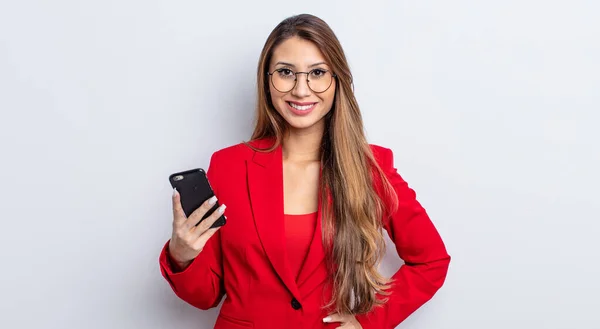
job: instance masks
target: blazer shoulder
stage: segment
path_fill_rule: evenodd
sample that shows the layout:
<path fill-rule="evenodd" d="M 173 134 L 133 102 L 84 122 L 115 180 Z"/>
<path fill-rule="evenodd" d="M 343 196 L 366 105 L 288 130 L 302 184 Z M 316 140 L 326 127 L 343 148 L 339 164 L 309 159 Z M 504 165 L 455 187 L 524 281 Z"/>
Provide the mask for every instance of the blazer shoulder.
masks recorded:
<path fill-rule="evenodd" d="M 245 160 L 248 156 L 247 154 L 251 153 L 252 150 L 242 142 L 234 145 L 230 145 L 214 151 L 210 157 L 207 173 L 210 181 L 216 193 L 219 193 L 220 186 L 223 184 L 223 180 L 227 180 L 234 173 L 240 172 L 244 166 Z"/>
<path fill-rule="evenodd" d="M 246 148 L 249 148 L 242 142 L 233 145 L 229 145 L 222 148 L 216 150 L 214 153 L 219 155 L 220 156 L 238 156 L 243 154 Z"/>
<path fill-rule="evenodd" d="M 246 143 L 240 141 L 240 143 L 224 147 L 215 151 L 212 156 L 215 159 L 224 159 L 222 161 L 234 162 L 236 160 L 243 160 L 251 157 L 254 152 Z"/>
<path fill-rule="evenodd" d="M 385 168 L 393 166 L 393 158 L 394 160 L 393 152 L 391 149 L 380 145 L 374 144 L 369 144 L 374 157 L 378 163 L 382 168 Z"/>

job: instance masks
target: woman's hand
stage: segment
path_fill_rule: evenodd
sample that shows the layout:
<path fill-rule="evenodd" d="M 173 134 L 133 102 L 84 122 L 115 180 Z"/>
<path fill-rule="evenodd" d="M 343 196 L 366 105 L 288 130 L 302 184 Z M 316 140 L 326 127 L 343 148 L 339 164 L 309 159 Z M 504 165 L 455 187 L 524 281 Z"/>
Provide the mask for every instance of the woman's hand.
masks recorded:
<path fill-rule="evenodd" d="M 222 205 L 198 225 L 196 225 L 201 219 L 212 207 L 217 201 L 216 197 L 211 198 L 205 202 L 188 217 L 186 217 L 182 208 L 179 193 L 174 189 L 172 200 L 173 202 L 173 230 L 171 239 L 169 243 L 169 255 L 171 259 L 180 270 L 185 269 L 198 255 L 202 250 L 208 240 L 220 227 L 214 228 L 210 228 L 215 221 L 222 215 L 226 207 L 224 204 Z"/>
<path fill-rule="evenodd" d="M 323 319 L 323 322 L 329 323 L 334 322 L 339 322 L 342 324 L 336 328 L 344 329 L 362 329 L 362 326 L 360 324 L 353 315 L 346 315 L 335 313 L 330 315 Z"/>

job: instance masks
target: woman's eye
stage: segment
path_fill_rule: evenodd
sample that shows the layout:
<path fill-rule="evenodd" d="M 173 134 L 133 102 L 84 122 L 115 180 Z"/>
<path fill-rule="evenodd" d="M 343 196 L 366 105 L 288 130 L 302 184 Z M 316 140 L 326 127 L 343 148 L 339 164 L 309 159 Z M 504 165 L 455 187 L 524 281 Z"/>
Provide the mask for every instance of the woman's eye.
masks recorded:
<path fill-rule="evenodd" d="M 281 75 L 288 76 L 292 74 L 293 72 L 291 70 L 287 69 L 280 69 L 279 72 Z"/>
<path fill-rule="evenodd" d="M 316 69 L 312 71 L 312 75 L 318 77 L 319 77 L 325 74 L 325 71 L 320 69 Z"/>

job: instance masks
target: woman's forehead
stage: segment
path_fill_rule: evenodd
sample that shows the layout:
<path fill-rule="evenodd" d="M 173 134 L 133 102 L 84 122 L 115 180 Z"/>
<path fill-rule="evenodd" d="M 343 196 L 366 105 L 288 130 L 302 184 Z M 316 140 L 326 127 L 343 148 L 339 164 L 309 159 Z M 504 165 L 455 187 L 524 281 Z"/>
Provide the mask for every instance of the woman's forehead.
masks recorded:
<path fill-rule="evenodd" d="M 278 45 L 274 50 L 271 61 L 272 65 L 275 65 L 279 62 L 286 63 L 284 64 L 296 67 L 310 67 L 320 63 L 327 63 L 320 49 L 312 42 L 298 38 L 291 38 Z"/>

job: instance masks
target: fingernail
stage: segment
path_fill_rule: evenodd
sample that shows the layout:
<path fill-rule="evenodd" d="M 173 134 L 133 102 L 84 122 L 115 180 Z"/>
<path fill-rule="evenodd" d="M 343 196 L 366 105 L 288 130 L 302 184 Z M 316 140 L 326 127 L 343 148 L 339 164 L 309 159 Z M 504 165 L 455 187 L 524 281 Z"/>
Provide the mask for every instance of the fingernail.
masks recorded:
<path fill-rule="evenodd" d="M 211 197 L 208 201 L 209 205 L 211 205 L 211 206 L 215 204 L 217 200 L 216 196 Z"/>
<path fill-rule="evenodd" d="M 325 317 L 324 319 L 323 317 L 323 322 L 330 322 L 331 321 L 331 317 Z"/>
<path fill-rule="evenodd" d="M 174 196 L 178 193 L 175 187 L 173 190 L 173 196 Z"/>
<path fill-rule="evenodd" d="M 219 213 L 222 214 L 224 213 L 226 206 L 224 203 L 223 205 L 221 205 L 218 209 Z"/>

